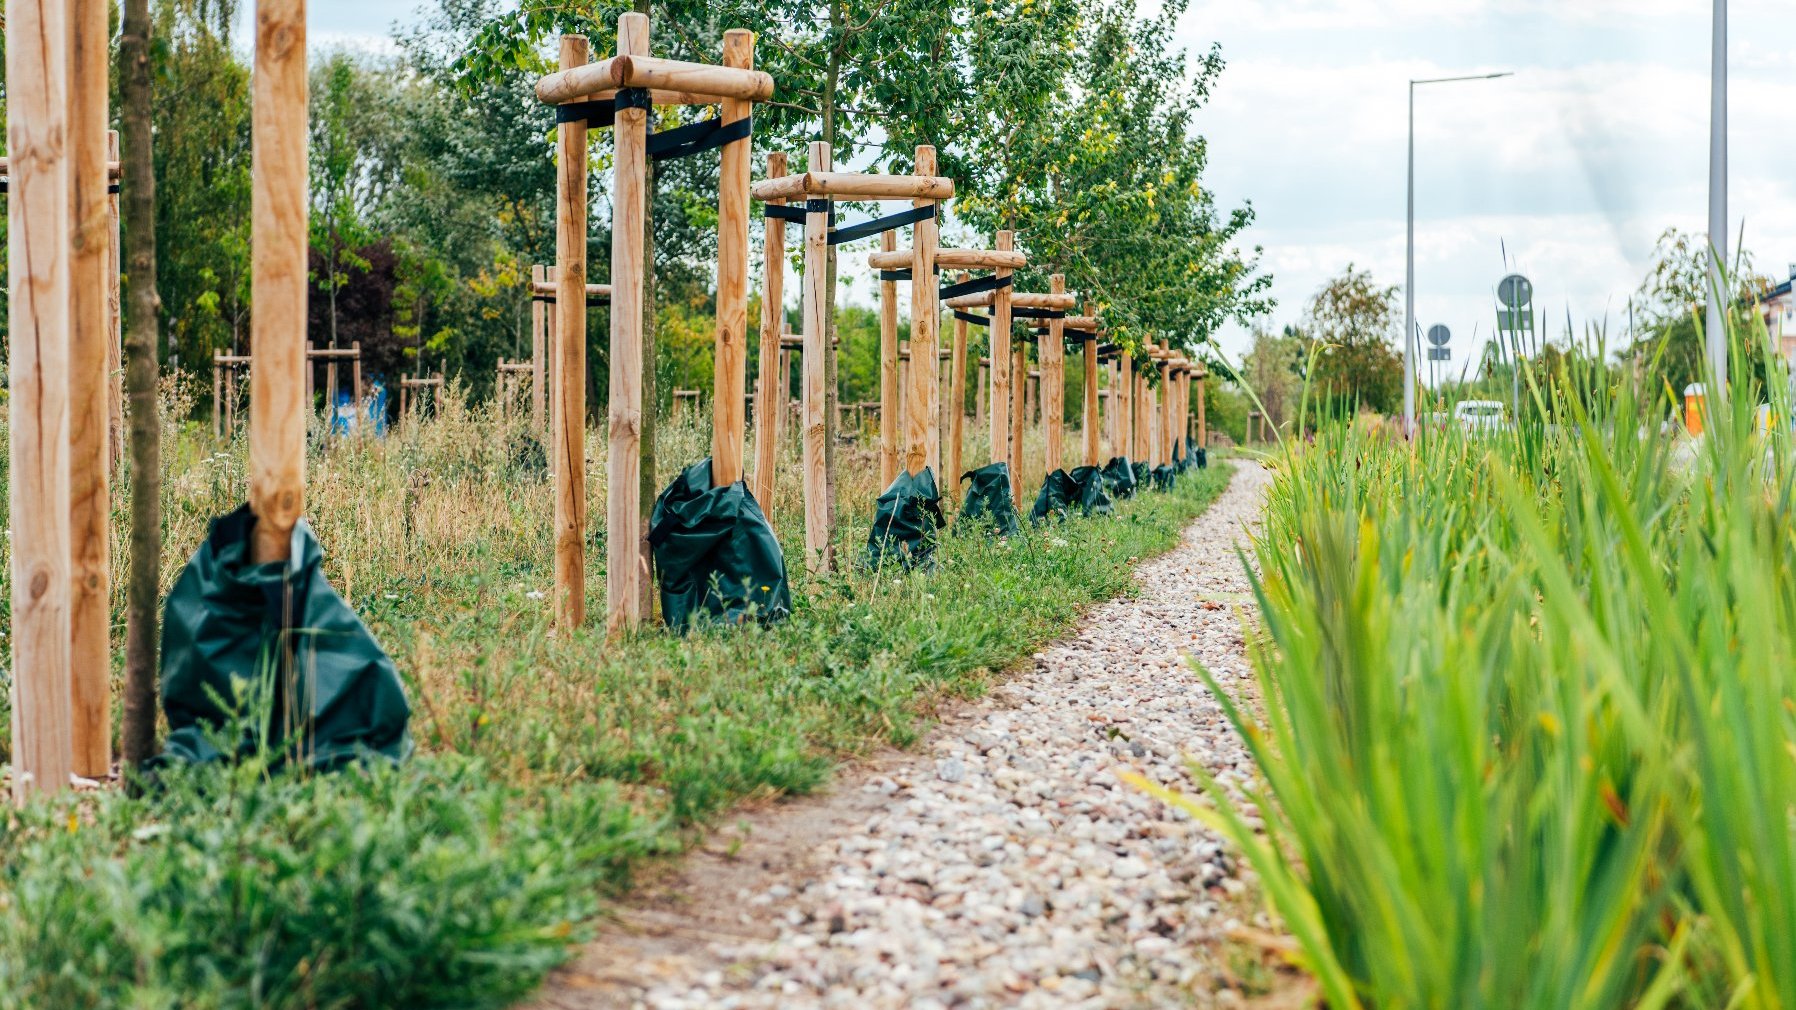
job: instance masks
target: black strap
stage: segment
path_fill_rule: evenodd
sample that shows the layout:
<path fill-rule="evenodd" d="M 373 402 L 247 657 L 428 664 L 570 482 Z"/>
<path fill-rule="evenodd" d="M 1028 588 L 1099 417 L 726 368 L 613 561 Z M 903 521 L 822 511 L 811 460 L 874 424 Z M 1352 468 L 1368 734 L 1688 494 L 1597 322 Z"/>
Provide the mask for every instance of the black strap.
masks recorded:
<path fill-rule="evenodd" d="M 697 154 L 732 142 L 749 138 L 752 132 L 752 117 L 745 117 L 725 124 L 720 116 L 649 135 L 647 139 L 647 152 L 654 161 L 670 160 Z"/>
<path fill-rule="evenodd" d="M 764 209 L 764 217 L 777 219 L 802 225 L 806 220 L 806 209 L 802 206 L 794 206 L 774 204 L 765 204 Z"/>
<path fill-rule="evenodd" d="M 939 289 L 939 298 L 943 300 L 989 291 L 1010 286 L 1014 279 L 1009 275 L 984 277 L 946 286 Z"/>
<path fill-rule="evenodd" d="M 607 295 L 591 295 L 586 298 L 586 305 L 590 307 L 609 305 L 611 300 Z M 555 295 L 539 295 L 532 295 L 532 301 L 550 304 L 554 304 L 558 301 Z"/>
<path fill-rule="evenodd" d="M 628 108 L 652 109 L 653 101 L 649 89 L 641 88 L 626 88 L 618 90 L 613 98 L 561 104 L 556 108 L 556 123 L 584 122 L 591 128 L 608 128 L 614 125 L 616 112 Z"/>
<path fill-rule="evenodd" d="M 1066 313 L 1060 310 L 1026 307 L 1012 307 L 1013 318 L 1047 319 L 1065 319 Z"/>
<path fill-rule="evenodd" d="M 894 229 L 936 218 L 936 205 L 932 203 L 896 214 L 870 220 L 834 230 L 829 238 L 829 244 L 835 245 L 854 241 Z"/>
<path fill-rule="evenodd" d="M 905 268 L 906 269 L 886 270 L 880 270 L 877 277 L 881 281 L 901 281 L 910 280 L 914 277 L 911 269 Z"/>
<path fill-rule="evenodd" d="M 958 320 L 966 322 L 972 325 L 985 326 L 990 326 L 991 322 L 990 317 L 982 315 L 971 313 L 956 309 L 954 312 L 954 318 Z"/>

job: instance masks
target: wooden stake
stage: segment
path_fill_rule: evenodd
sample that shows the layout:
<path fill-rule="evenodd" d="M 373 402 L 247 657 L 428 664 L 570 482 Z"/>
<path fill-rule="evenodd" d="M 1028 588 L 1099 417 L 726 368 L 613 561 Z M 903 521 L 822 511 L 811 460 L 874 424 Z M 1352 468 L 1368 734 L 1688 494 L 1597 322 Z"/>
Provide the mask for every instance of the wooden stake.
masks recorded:
<path fill-rule="evenodd" d="M 253 75 L 251 348 L 249 466 L 251 506 L 257 518 L 250 555 L 258 563 L 288 560 L 293 528 L 303 513 L 305 482 L 305 434 L 310 402 L 295 396 L 310 387 L 300 379 L 311 374 L 305 357 L 308 286 L 308 199 L 306 0 L 258 0 Z"/>
<path fill-rule="evenodd" d="M 118 392 L 114 362 L 117 345 L 116 315 L 110 308 L 108 271 L 117 232 L 108 192 L 108 136 L 109 4 L 102 0 L 70 0 L 69 166 L 71 173 L 71 221 L 69 369 L 69 468 L 71 559 L 71 687 L 73 771 L 85 777 L 107 777 L 111 770 L 110 723 L 110 503 L 108 481 L 111 459 L 111 404 Z"/>
<path fill-rule="evenodd" d="M 218 353 L 215 349 L 213 364 L 213 427 L 215 440 L 222 437 L 223 427 L 222 421 L 223 399 L 222 393 L 223 367 L 217 360 Z"/>
<path fill-rule="evenodd" d="M 949 442 L 948 469 L 942 482 L 945 487 L 959 488 L 959 475 L 963 472 L 963 463 L 965 415 L 964 407 L 966 391 L 968 324 L 957 316 L 954 325 L 950 368 L 949 419 Z"/>
<path fill-rule="evenodd" d="M 363 416 L 363 398 L 364 394 L 362 356 L 362 346 L 360 341 L 353 341 L 352 346 L 354 353 L 352 360 L 352 412 L 355 419 L 352 430 L 359 431 Z"/>
<path fill-rule="evenodd" d="M 981 357 L 976 370 L 975 393 L 975 428 L 981 428 L 985 427 L 986 409 L 986 403 L 991 381 L 989 373 L 990 366 L 988 357 Z M 957 320 L 960 324 L 965 325 L 963 321 Z"/>
<path fill-rule="evenodd" d="M 1005 286 L 994 289 L 989 330 L 990 384 L 990 440 L 992 461 L 1009 463 L 1013 493 L 1019 481 L 1014 461 L 1010 455 L 1011 435 L 1012 365 L 1010 288 Z M 1011 252 L 1014 242 L 1014 232 L 1003 230 L 996 233 L 995 249 L 1002 252 Z M 995 272 L 1000 278 L 1011 275 L 1010 269 L 1001 269 Z"/>
<path fill-rule="evenodd" d="M 1149 419 L 1152 413 L 1152 390 L 1148 381 L 1149 370 L 1152 366 L 1150 357 L 1145 357 L 1135 368 L 1134 388 L 1131 404 L 1132 431 L 1131 443 L 1140 460 L 1150 461 L 1153 453 L 1149 427 Z M 1149 342 L 1143 350 L 1151 352 L 1152 346 Z M 1137 456 L 1131 456 L 1132 462 Z"/>
<path fill-rule="evenodd" d="M 1082 432 L 1084 440 L 1084 466 L 1101 466 L 1097 355 L 1098 341 L 1093 333 L 1082 342 L 1083 358 Z M 1093 314 L 1094 306 L 1087 302 L 1087 314 Z"/>
<path fill-rule="evenodd" d="M 899 447 L 900 415 L 899 411 L 898 320 L 897 281 L 881 279 L 880 286 L 880 490 L 888 487 L 897 476 L 900 452 Z M 889 230 L 881 234 L 882 251 L 896 252 L 896 232 Z"/>
<path fill-rule="evenodd" d="M 939 388 L 936 383 L 939 328 L 938 290 L 935 269 L 939 222 L 930 217 L 913 225 L 912 257 L 911 340 L 912 364 L 906 416 L 906 471 L 915 474 L 929 467 L 941 483 Z M 936 171 L 936 148 L 920 144 L 915 151 L 913 174 L 920 178 L 933 178 Z M 913 200 L 914 208 L 933 205 L 933 197 Z"/>
<path fill-rule="evenodd" d="M 1042 408 L 1044 420 L 1046 449 L 1045 469 L 1050 472 L 1063 467 L 1064 363 L 1064 319 L 1049 319 L 1048 331 L 1038 352 L 1041 362 Z M 1065 294 L 1065 278 L 1063 274 L 1055 274 L 1050 276 L 1050 293 Z"/>
<path fill-rule="evenodd" d="M 1023 446 L 1026 410 L 1025 397 L 1028 373 L 1027 341 L 1012 341 L 1010 369 L 1011 398 L 1009 408 L 1010 421 L 1008 457 L 1010 464 L 1013 505 L 1020 509 L 1022 503 L 1023 485 L 1025 480 Z"/>
<path fill-rule="evenodd" d="M 803 310 L 802 401 L 804 418 L 802 434 L 806 556 L 807 569 L 815 573 L 832 569 L 826 449 L 827 365 L 829 330 L 825 310 L 828 301 L 827 270 L 829 214 L 827 201 L 807 206 Z M 831 170 L 831 147 L 824 142 L 811 142 L 808 151 L 809 169 L 814 172 Z"/>
<path fill-rule="evenodd" d="M 744 465 L 749 190 L 751 185 L 752 147 L 747 137 L 723 145 L 719 183 L 718 262 L 714 370 L 712 472 L 714 486 L 725 487 L 743 479 Z M 729 30 L 724 35 L 722 65 L 752 71 L 754 59 L 754 33 L 744 30 Z M 725 97 L 721 104 L 721 122 L 727 124 L 749 117 L 753 105 L 748 99 Z"/>
<path fill-rule="evenodd" d="M 1198 377 L 1196 402 L 1197 410 L 1197 446 L 1201 449 L 1207 449 L 1206 384 L 1207 370 Z"/>
<path fill-rule="evenodd" d="M 1119 352 L 1117 380 L 1111 402 L 1114 414 L 1115 438 L 1115 454 L 1128 458 L 1132 464 L 1136 458 L 1133 442 L 1133 405 L 1135 386 L 1132 357 L 1127 351 Z"/>
<path fill-rule="evenodd" d="M 544 380 L 546 355 L 545 328 L 546 304 L 535 295 L 538 286 L 547 283 L 546 269 L 540 264 L 532 266 L 532 300 L 531 304 L 532 340 L 532 370 L 531 419 L 532 431 L 540 434 L 543 430 L 546 395 Z"/>
<path fill-rule="evenodd" d="M 756 466 L 751 492 L 769 521 L 773 521 L 773 497 L 777 467 L 777 451 L 783 426 L 788 390 L 782 383 L 789 379 L 789 362 L 779 343 L 783 328 L 783 298 L 786 222 L 782 218 L 764 217 L 764 271 L 755 418 Z M 786 172 L 786 155 L 780 151 L 768 154 L 767 171 L 775 177 Z"/>
<path fill-rule="evenodd" d="M 646 211 L 647 109 L 619 109 L 614 124 L 614 155 L 611 340 L 607 508 L 607 542 L 608 630 L 615 636 L 636 626 L 643 616 L 642 595 L 646 582 L 642 568 L 641 473 L 642 386 L 645 272 L 643 227 Z M 648 56 L 650 34 L 649 18 L 641 13 L 624 13 L 619 20 L 618 56 Z M 583 298 L 583 288 L 577 294 L 566 290 L 561 297 Z"/>
<path fill-rule="evenodd" d="M 120 283 L 121 261 L 121 221 L 119 195 L 109 188 L 107 200 L 109 221 L 107 232 L 108 260 L 106 271 L 108 296 L 107 301 L 111 338 L 108 348 L 107 368 L 109 399 L 109 460 L 112 471 L 116 472 L 123 455 L 125 443 L 122 307 Z M 107 131 L 107 158 L 109 163 L 120 159 L 120 139 L 118 130 Z"/>
<path fill-rule="evenodd" d="M 68 132 L 68 4 L 55 0 L 13 0 L 6 12 L 9 174 L 8 212 L 10 493 L 13 678 L 12 748 L 14 800 L 22 804 L 32 793 L 66 789 L 72 768 L 70 690 L 71 605 L 69 435 L 71 198 L 66 143 Z"/>
<path fill-rule="evenodd" d="M 557 125 L 557 223 L 554 320 L 556 339 L 553 344 L 552 458 L 555 486 L 553 521 L 555 547 L 554 612 L 557 626 L 570 630 L 584 624 L 586 612 L 585 575 L 585 533 L 587 520 L 585 430 L 586 398 L 586 320 L 587 124 L 581 119 Z M 618 522 L 614 505 L 608 516 L 608 535 L 633 528 L 636 476 L 633 470 L 621 478 L 616 470 L 621 461 L 613 454 L 607 493 L 612 501 L 621 491 L 632 499 L 623 523 Z M 619 293 L 619 277 L 614 273 L 612 322 L 613 356 L 611 367 L 614 418 L 618 406 L 615 391 L 622 377 L 634 374 L 635 365 L 618 362 L 617 332 L 623 313 L 617 302 L 633 296 Z M 588 42 L 583 36 L 563 35 L 558 46 L 561 69 L 584 65 L 588 59 Z M 641 230 L 620 222 L 613 230 L 614 250 Z M 622 544 L 607 536 L 612 557 L 630 556 L 635 537 L 627 536 Z M 627 110 L 618 117 L 621 150 L 624 118 L 634 116 L 640 128 L 641 110 Z M 626 212 L 623 202 L 616 206 L 620 219 Z M 634 564 L 617 566 L 633 573 Z"/>

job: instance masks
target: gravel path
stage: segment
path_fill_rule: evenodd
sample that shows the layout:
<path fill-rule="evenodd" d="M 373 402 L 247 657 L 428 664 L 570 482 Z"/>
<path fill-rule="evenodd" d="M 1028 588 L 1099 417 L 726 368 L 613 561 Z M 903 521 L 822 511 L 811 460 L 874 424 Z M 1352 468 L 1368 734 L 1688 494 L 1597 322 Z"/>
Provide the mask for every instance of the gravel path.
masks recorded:
<path fill-rule="evenodd" d="M 1240 870 L 1214 837 L 1183 815 L 1118 780 L 1124 769 L 1192 791 L 1187 758 L 1229 782 L 1250 768 L 1242 744 L 1184 658 L 1194 656 L 1228 685 L 1249 683 L 1238 610 L 1252 605 L 1235 550 L 1245 525 L 1256 523 L 1269 475 L 1253 463 L 1238 463 L 1231 487 L 1188 529 L 1182 547 L 1140 566 L 1141 594 L 1097 607 L 1078 634 L 1035 655 L 1035 665 L 947 719 L 922 751 L 889 757 L 848 781 L 808 833 L 761 841 L 757 873 L 698 882 L 693 903 L 707 906 L 703 928 L 678 926 L 679 913 L 659 913 L 663 929 L 639 922 L 635 934 L 656 933 L 656 951 L 613 950 L 605 970 L 586 960 L 539 996 L 540 1007 L 773 1008 L 1121 1007 L 1237 1004 L 1218 962 L 1217 940 L 1242 912 Z"/>

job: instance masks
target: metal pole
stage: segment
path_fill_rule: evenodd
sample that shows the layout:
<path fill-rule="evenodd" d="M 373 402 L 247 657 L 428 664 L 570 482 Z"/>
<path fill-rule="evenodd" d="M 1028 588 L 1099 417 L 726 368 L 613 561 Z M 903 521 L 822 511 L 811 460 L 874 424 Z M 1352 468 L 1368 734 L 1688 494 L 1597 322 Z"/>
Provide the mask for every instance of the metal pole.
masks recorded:
<path fill-rule="evenodd" d="M 1705 389 L 1712 409 L 1725 398 L 1728 376 L 1727 343 L 1724 319 L 1724 301 L 1729 296 L 1725 274 L 1728 251 L 1727 143 L 1727 0 L 1713 0 L 1712 61 L 1708 227 L 1711 250 L 1710 288 L 1706 316 L 1706 343 L 1715 388 Z"/>
<path fill-rule="evenodd" d="M 1409 81 L 1408 99 L 1408 124 L 1406 244 L 1404 379 L 1404 435 L 1413 439 L 1415 432 L 1415 380 L 1414 301 L 1415 267 L 1414 247 L 1415 167 L 1414 96 L 1416 81 Z"/>

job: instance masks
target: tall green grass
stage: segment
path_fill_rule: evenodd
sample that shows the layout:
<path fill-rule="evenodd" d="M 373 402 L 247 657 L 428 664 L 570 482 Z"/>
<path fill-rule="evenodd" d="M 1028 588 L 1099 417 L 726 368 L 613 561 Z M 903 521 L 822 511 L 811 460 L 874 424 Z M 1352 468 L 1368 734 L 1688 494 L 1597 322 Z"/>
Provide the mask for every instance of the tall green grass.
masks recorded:
<path fill-rule="evenodd" d="M 1524 366 L 1523 407 L 1512 430 L 1477 439 L 1453 430 L 1426 432 L 1414 445 L 1352 424 L 1325 428 L 1311 444 L 1285 446 L 1256 553 L 1264 633 L 1254 654 L 1260 698 L 1227 702 L 1262 771 L 1263 836 L 1219 788 L 1194 808 L 1245 851 L 1331 1007 L 1461 1008 L 1796 1007 L 1796 475 L 1790 456 L 1788 387 L 1781 361 L 1751 358 L 1735 339 L 1732 396 L 1714 407 L 1703 440 L 1662 431 L 1671 398 L 1588 360 L 1554 376 Z M 1782 422 L 1767 436 L 1755 418 L 1762 399 Z"/>

